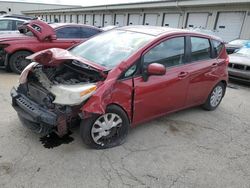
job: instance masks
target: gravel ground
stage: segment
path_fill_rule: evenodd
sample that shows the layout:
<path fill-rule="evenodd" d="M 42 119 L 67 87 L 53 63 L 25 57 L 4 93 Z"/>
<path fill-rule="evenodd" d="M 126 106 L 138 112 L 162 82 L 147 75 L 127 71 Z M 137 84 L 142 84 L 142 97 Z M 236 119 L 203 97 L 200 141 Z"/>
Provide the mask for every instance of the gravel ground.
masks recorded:
<path fill-rule="evenodd" d="M 74 128 L 72 136 L 75 141 L 50 149 L 45 148 L 40 141 L 40 137 L 23 127 L 19 121 L 15 112 L 12 108 L 9 92 L 12 86 L 17 84 L 18 75 L 7 73 L 0 70 L 0 174 L 0 188 L 10 188 L 19 187 L 30 188 L 43 187 L 115 187 L 170 187 L 186 188 L 191 187 L 229 187 L 250 188 L 250 182 L 250 93 L 250 87 L 233 83 L 227 89 L 227 93 L 218 109 L 212 112 L 205 111 L 198 107 L 178 112 L 141 125 L 131 131 L 125 144 L 115 148 L 103 150 L 97 150 L 89 149 L 83 144 L 79 135 L 79 128 Z"/>

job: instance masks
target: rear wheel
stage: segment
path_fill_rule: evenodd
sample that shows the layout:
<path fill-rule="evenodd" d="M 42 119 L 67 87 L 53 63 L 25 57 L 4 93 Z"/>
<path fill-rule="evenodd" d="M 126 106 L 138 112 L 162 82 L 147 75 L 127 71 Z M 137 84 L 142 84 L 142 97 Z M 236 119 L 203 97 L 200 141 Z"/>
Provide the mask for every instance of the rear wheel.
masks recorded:
<path fill-rule="evenodd" d="M 30 55 L 31 55 L 31 52 L 25 51 L 18 51 L 11 55 L 11 56 L 9 60 L 9 64 L 12 71 L 18 74 L 20 74 L 23 70 L 30 62 L 30 61 L 25 58 Z"/>
<path fill-rule="evenodd" d="M 221 81 L 220 83 L 219 83 L 214 87 L 212 91 L 209 95 L 206 102 L 203 106 L 204 109 L 207 110 L 211 111 L 216 109 L 219 105 L 224 95 L 226 87 Z"/>
<path fill-rule="evenodd" d="M 128 133 L 129 125 L 129 121 L 125 112 L 120 108 L 117 106 L 113 105 L 109 107 L 108 106 L 106 113 L 102 115 L 87 119 L 82 121 L 80 129 L 82 139 L 83 139 L 84 143 L 93 148 L 99 149 L 103 149 L 112 147 L 120 145 L 124 142 L 126 137 Z"/>

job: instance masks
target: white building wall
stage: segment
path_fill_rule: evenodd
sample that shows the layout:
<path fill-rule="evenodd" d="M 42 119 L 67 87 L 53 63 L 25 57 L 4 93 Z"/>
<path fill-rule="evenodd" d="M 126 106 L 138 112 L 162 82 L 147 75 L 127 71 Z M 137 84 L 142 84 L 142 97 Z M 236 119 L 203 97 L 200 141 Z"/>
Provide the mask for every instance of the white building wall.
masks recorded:
<path fill-rule="evenodd" d="M 47 4 L 35 3 L 17 2 L 9 2 L 1 1 L 0 4 L 0 11 L 4 11 L 8 14 L 22 14 L 22 11 L 34 10 L 55 9 L 66 8 L 75 7 L 77 6 L 61 5 Z"/>
<path fill-rule="evenodd" d="M 120 26 L 125 25 L 129 25 L 130 21 L 129 19 L 129 15 L 140 15 L 139 24 L 146 24 L 150 20 L 151 25 L 164 26 L 164 14 L 176 14 L 180 15 L 177 25 L 178 28 L 186 28 L 188 21 L 188 15 L 192 13 L 202 13 L 207 14 L 206 24 L 205 22 L 206 29 L 214 30 L 216 26 L 217 19 L 219 12 L 228 12 L 241 11 L 245 12 L 245 16 L 244 20 L 243 25 L 240 32 L 240 38 L 250 38 L 250 0 L 244 4 L 221 4 L 225 0 L 218 1 L 218 5 L 214 6 L 208 6 L 209 1 L 189 0 L 191 1 L 178 1 L 184 3 L 183 7 L 178 7 L 176 3 L 168 7 L 164 7 L 164 3 L 158 5 L 153 3 L 146 5 L 143 4 L 136 7 L 133 5 L 116 5 L 108 9 L 107 7 L 93 7 L 75 10 L 73 9 L 61 10 L 57 10 L 65 13 L 75 15 L 79 13 L 80 10 L 83 15 L 85 24 L 88 19 L 88 24 L 93 25 L 94 23 L 94 15 L 103 15 L 107 14 L 112 16 L 113 25 L 118 25 Z M 106 25 L 103 20 L 104 17 L 102 17 L 101 24 L 97 24 L 98 27 Z M 29 14 L 34 14 L 34 12 L 41 14 L 42 16 L 43 12 L 35 11 L 26 13 Z M 48 14 L 55 14 L 52 10 L 45 13 Z M 119 24 L 116 23 L 119 18 Z M 150 19 L 156 19 L 155 22 Z M 197 4 L 198 1 L 201 4 Z M 215 3 L 215 0 L 212 1 Z M 234 0 L 229 1 L 233 2 Z M 181 3 L 178 5 L 181 6 Z M 154 16 L 157 14 L 157 17 Z M 244 1 L 240 0 L 238 1 Z M 152 15 L 152 17 L 149 16 Z"/>

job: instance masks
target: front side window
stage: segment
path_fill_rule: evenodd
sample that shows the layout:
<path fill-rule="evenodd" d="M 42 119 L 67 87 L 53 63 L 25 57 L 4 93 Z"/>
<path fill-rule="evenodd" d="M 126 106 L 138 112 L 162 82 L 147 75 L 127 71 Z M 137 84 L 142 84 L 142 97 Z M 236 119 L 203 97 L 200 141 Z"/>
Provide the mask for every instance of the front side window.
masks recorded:
<path fill-rule="evenodd" d="M 9 20 L 0 20 L 0 31 L 5 31 L 12 30 L 12 22 Z"/>
<path fill-rule="evenodd" d="M 191 37 L 191 61 L 195 61 L 211 59 L 211 50 L 209 40 L 205 38 L 195 37 Z"/>
<path fill-rule="evenodd" d="M 61 28 L 57 30 L 56 31 L 57 38 L 83 38 L 82 33 L 79 27 L 68 27 L 64 28 Z"/>
<path fill-rule="evenodd" d="M 184 37 L 176 37 L 178 38 L 173 38 L 160 43 L 149 51 L 144 55 L 144 64 L 158 63 L 162 64 L 167 67 L 171 67 L 180 65 L 184 63 L 185 39 Z"/>

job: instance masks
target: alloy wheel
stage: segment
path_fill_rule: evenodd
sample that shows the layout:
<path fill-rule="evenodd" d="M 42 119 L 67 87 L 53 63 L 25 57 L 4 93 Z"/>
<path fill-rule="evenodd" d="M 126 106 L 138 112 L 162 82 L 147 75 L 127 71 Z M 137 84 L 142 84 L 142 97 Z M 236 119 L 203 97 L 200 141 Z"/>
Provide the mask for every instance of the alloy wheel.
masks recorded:
<path fill-rule="evenodd" d="M 122 125 L 122 120 L 120 116 L 114 113 L 107 113 L 105 114 L 100 116 L 94 123 L 91 130 L 91 134 L 92 138 L 95 143 L 103 146 L 104 145 L 107 143 L 113 142 L 112 141 L 112 140 L 119 136 L 119 129 Z"/>

